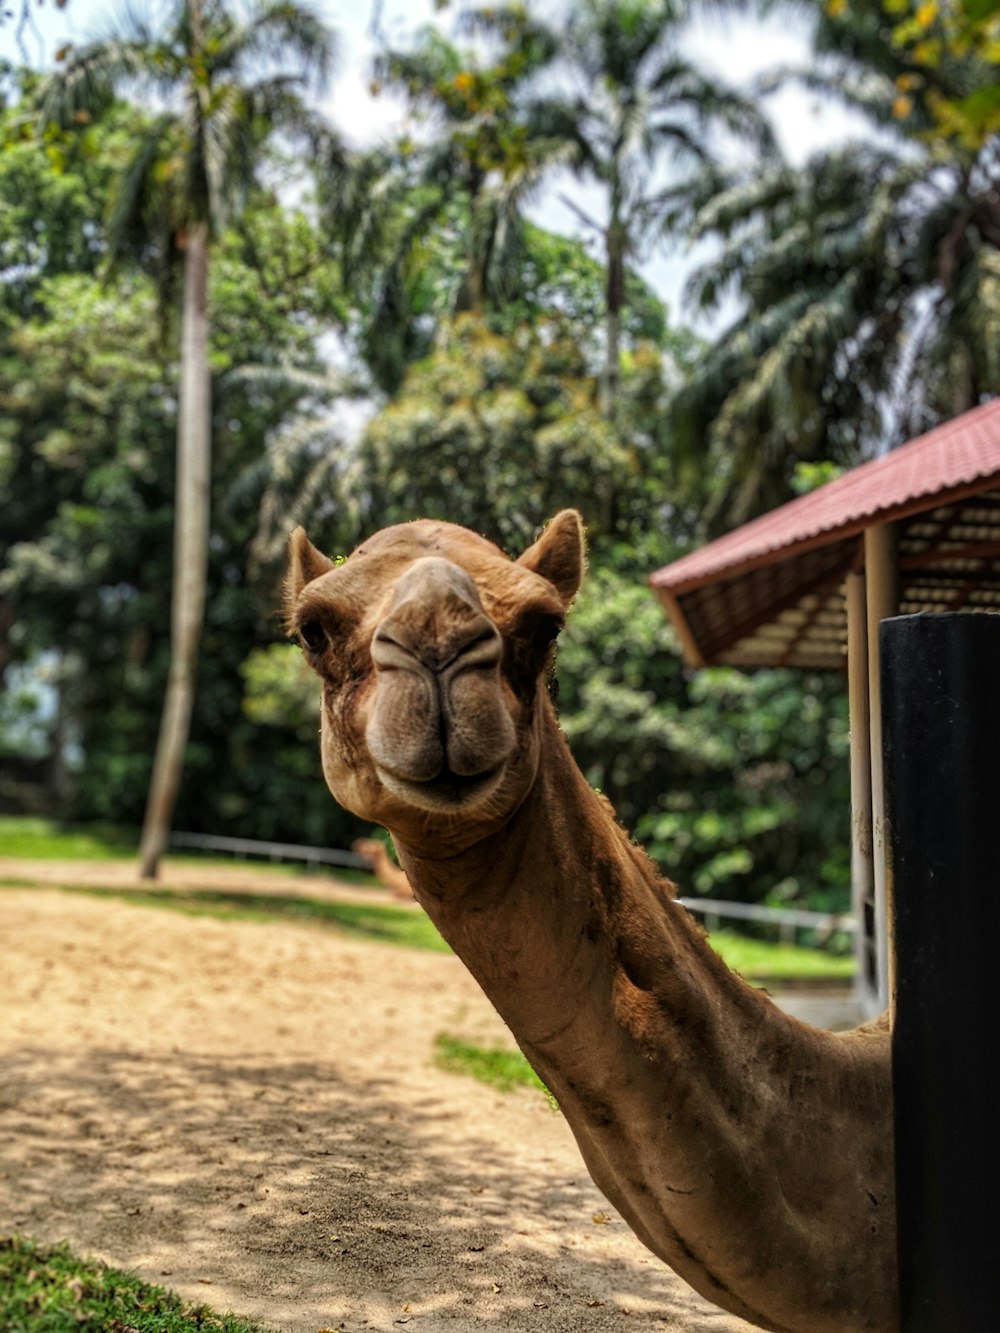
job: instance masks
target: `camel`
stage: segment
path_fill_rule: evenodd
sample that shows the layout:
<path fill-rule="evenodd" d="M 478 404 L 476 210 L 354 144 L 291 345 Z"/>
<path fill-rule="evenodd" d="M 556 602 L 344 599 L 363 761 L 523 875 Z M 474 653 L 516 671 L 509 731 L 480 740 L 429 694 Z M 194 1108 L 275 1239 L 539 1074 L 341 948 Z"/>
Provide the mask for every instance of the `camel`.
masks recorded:
<path fill-rule="evenodd" d="M 388 888 L 396 898 L 411 901 L 414 896 L 407 876 L 391 858 L 383 842 L 376 838 L 358 838 L 352 844 L 352 850 L 367 861 L 370 865 L 373 873 L 383 887 Z"/>
<path fill-rule="evenodd" d="M 725 966 L 654 865 L 579 772 L 558 724 L 547 687 L 557 638 L 584 574 L 585 546 L 581 515 L 565 509 L 516 561 L 463 527 L 427 519 L 396 525 L 374 535 L 336 566 L 310 544 L 302 528 L 291 535 L 286 620 L 322 683 L 320 760 L 333 797 L 355 814 L 388 828 L 415 896 L 486 993 L 567 1118 L 592 1178 L 642 1242 L 712 1303 L 773 1333 L 887 1333 L 898 1328 L 890 1041 L 885 1019 L 837 1034 L 799 1022 Z"/>

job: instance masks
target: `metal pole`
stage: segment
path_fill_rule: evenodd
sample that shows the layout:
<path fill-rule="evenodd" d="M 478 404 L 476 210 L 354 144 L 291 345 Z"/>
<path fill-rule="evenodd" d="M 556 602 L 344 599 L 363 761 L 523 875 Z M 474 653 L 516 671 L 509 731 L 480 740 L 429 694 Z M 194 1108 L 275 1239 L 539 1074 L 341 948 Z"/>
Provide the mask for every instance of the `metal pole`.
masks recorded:
<path fill-rule="evenodd" d="M 1000 897 L 1000 801 L 996 781 L 1000 750 L 1000 615 L 933 614 L 896 617 L 881 625 L 883 726 L 895 962 L 896 1007 L 892 1034 L 901 1319 L 901 1333 L 948 1333 L 993 1327 L 997 1318 L 995 1229 L 989 1222 L 995 1206 L 996 1126 L 991 1094 L 998 1014 L 996 945 Z"/>

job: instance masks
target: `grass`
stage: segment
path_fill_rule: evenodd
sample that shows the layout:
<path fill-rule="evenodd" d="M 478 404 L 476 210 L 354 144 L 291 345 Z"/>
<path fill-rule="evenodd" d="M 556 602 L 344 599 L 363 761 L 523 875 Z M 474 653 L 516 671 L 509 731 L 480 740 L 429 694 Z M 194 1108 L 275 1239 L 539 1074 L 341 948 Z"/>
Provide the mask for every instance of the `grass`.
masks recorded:
<path fill-rule="evenodd" d="M 0 855 L 15 858 L 43 860 L 129 860 L 138 855 L 139 830 L 121 828 L 112 824 L 62 825 L 57 821 L 38 817 L 0 816 Z M 261 858 L 242 860 L 222 854 L 216 856 L 172 851 L 165 858 L 165 864 L 176 863 L 233 867 L 241 865 L 258 873 L 295 874 L 305 876 L 316 872 L 313 866 L 275 862 Z M 348 867 L 336 867 L 336 877 L 348 883 L 369 884 L 374 882 L 370 873 Z"/>
<path fill-rule="evenodd" d="M 390 905 L 342 903 L 287 895 L 248 894 L 221 890 L 135 890 L 64 886 L 68 891 L 115 898 L 135 904 L 226 920 L 289 921 L 334 927 L 355 938 L 438 952 L 449 952 L 449 948 L 424 913 Z M 794 980 L 828 984 L 847 981 L 854 975 L 854 959 L 788 944 L 774 944 L 719 930 L 709 936 L 709 941 L 730 967 L 752 982 L 763 984 Z M 0 879 L 0 887 L 31 887 L 30 881 L 10 878 Z"/>
<path fill-rule="evenodd" d="M 853 956 L 832 954 L 823 950 L 760 940 L 724 930 L 715 930 L 708 936 L 709 942 L 732 968 L 750 981 L 775 982 L 786 980 L 825 982 L 849 981 L 856 974 Z"/>
<path fill-rule="evenodd" d="M 133 903 L 219 918 L 265 921 L 288 920 L 334 926 L 356 937 L 404 946 L 446 952 L 447 947 L 423 913 L 378 903 L 357 905 L 315 900 L 308 896 L 309 873 L 300 867 L 228 858 L 217 860 L 194 856 L 183 858 L 186 864 L 241 866 L 256 873 L 265 869 L 276 876 L 295 877 L 303 891 L 294 895 L 251 895 L 209 889 L 182 891 L 85 890 L 110 893 Z M 847 980 L 854 974 L 854 958 L 794 945 L 757 940 L 728 930 L 716 930 L 709 937 L 710 942 L 731 967 L 752 982 L 770 983 L 793 980 L 827 983 Z M 136 833 L 106 825 L 64 828 L 53 821 L 36 818 L 0 817 L 0 854 L 32 859 L 91 860 L 129 858 L 135 854 Z M 336 871 L 338 878 L 370 883 L 372 877 Z M 5 880 L 8 886 L 24 887 L 24 881 Z"/>
<path fill-rule="evenodd" d="M 357 904 L 288 896 L 251 895 L 217 890 L 161 891 L 90 890 L 99 894 L 118 897 L 143 905 L 166 908 L 192 915 L 206 915 L 221 919 L 238 919 L 268 922 L 280 920 L 311 923 L 334 927 L 349 935 L 372 941 L 440 952 L 451 952 L 425 914 L 410 909 L 380 904 Z"/>
<path fill-rule="evenodd" d="M 558 1110 L 558 1102 L 537 1075 L 520 1051 L 496 1047 L 481 1047 L 446 1033 L 439 1033 L 434 1040 L 434 1061 L 438 1067 L 448 1072 L 471 1077 L 507 1093 L 519 1087 L 529 1087 L 542 1092 L 553 1110 Z"/>
<path fill-rule="evenodd" d="M 0 817 L 0 855 L 35 859 L 80 860 L 126 859 L 136 855 L 138 844 L 136 834 L 111 825 L 63 826 L 52 820 L 32 817 Z"/>
<path fill-rule="evenodd" d="M 0 1237 L 0 1328 L 6 1333 L 185 1333 L 189 1330 L 204 1333 L 270 1333 L 261 1323 L 230 1314 L 218 1315 L 205 1306 L 184 1301 L 174 1293 L 99 1262 L 79 1259 L 64 1245 L 47 1248 L 20 1236 Z"/>
<path fill-rule="evenodd" d="M 136 905 L 155 907 L 193 916 L 208 916 L 216 919 L 264 922 L 285 921 L 312 923 L 337 929 L 354 938 L 438 952 L 451 952 L 426 915 L 400 907 L 324 901 L 300 896 L 249 894 L 211 889 L 199 890 L 139 890 L 61 885 L 64 891 L 120 900 Z M 0 888 L 31 888 L 32 882 L 22 879 L 9 877 L 0 879 Z"/>

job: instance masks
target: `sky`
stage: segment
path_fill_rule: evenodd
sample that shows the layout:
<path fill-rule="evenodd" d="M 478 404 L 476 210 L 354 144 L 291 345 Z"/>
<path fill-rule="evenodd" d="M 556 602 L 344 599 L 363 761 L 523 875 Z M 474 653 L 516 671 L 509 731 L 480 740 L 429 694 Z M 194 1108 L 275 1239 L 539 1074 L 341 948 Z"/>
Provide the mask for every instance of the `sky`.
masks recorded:
<path fill-rule="evenodd" d="M 314 0 L 341 37 L 341 58 L 323 108 L 349 141 L 359 146 L 390 135 L 406 116 L 402 102 L 385 94 L 374 99 L 369 90 L 369 63 L 375 47 L 372 31 L 373 14 L 378 13 L 381 30 L 394 46 L 405 45 L 421 24 L 433 21 L 445 26 L 455 4 L 441 10 L 434 0 Z M 690 38 L 690 49 L 703 67 L 738 87 L 776 66 L 804 63 L 807 53 L 805 29 L 786 15 L 766 22 L 749 17 L 704 19 Z M 81 43 L 99 31 L 102 18 L 115 12 L 115 0 L 68 0 L 63 10 L 56 7 L 55 0 L 31 0 L 30 23 L 20 28 L 8 19 L 0 29 L 0 57 L 37 66 L 51 63 L 58 48 L 67 42 Z M 794 162 L 801 162 L 820 147 L 845 138 L 853 130 L 851 119 L 837 108 L 790 89 L 768 103 L 783 151 Z M 645 256 L 639 267 L 650 285 L 667 304 L 674 319 L 691 319 L 682 306 L 682 286 L 692 266 L 706 255 L 678 246 Z M 528 211 L 539 224 L 564 234 L 581 235 L 581 223 L 559 197 L 567 195 L 592 215 L 601 211 L 597 193 L 567 176 L 554 180 Z M 693 322 L 706 335 L 727 315 L 724 311 L 716 321 Z M 20 0 L 0 0 L 3 7 L 20 8 Z M 131 0 L 154 8 L 159 0 Z"/>

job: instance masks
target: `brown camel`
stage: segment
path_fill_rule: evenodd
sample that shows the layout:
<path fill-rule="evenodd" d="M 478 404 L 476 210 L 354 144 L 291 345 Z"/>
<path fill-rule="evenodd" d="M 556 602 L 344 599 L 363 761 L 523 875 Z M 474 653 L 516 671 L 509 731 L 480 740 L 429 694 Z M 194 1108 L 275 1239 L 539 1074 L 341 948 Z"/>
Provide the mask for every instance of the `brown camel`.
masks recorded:
<path fill-rule="evenodd" d="M 582 578 L 585 548 L 579 514 L 563 510 L 516 562 L 486 540 L 446 522 L 418 521 L 382 530 L 337 567 L 312 547 L 301 529 L 292 534 L 287 619 L 322 682 L 321 760 L 330 791 L 350 811 L 388 828 L 415 895 L 504 1018 L 528 1059 L 559 1101 L 594 1180 L 645 1244 L 710 1301 L 764 1328 L 790 1333 L 885 1333 L 898 1328 L 889 1035 L 883 1022 L 836 1035 L 795 1021 L 725 966 L 654 867 L 578 771 L 562 735 L 546 691 L 553 645 Z"/>
<path fill-rule="evenodd" d="M 388 888 L 396 898 L 412 900 L 413 892 L 406 874 L 390 857 L 384 843 L 376 838 L 358 838 L 352 844 L 352 850 L 369 862 L 373 873 L 383 887 Z"/>

